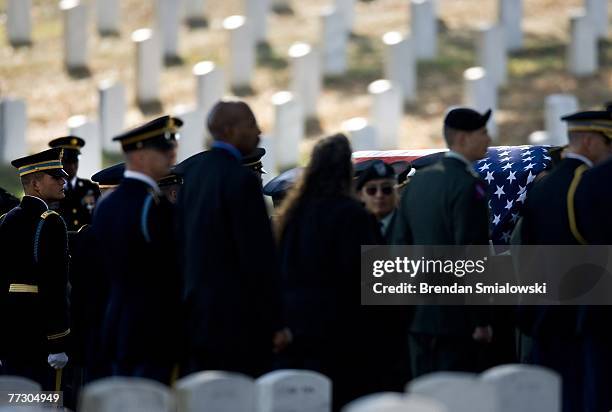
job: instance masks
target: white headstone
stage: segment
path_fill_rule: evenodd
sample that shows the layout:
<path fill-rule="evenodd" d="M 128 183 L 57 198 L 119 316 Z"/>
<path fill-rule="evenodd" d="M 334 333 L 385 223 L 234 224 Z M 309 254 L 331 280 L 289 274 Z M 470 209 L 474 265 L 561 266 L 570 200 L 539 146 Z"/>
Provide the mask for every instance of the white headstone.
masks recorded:
<path fill-rule="evenodd" d="M 355 6 L 356 0 L 335 0 L 335 7 L 342 16 L 345 28 L 349 33 L 353 30 L 355 17 Z"/>
<path fill-rule="evenodd" d="M 272 97 L 272 103 L 274 107 L 275 115 L 273 137 L 275 140 L 275 155 L 278 169 L 283 170 L 290 167 L 294 167 L 299 163 L 300 147 L 300 143 L 304 134 L 304 130 L 303 111 L 299 101 L 296 100 L 290 92 L 286 91 L 276 92 Z"/>
<path fill-rule="evenodd" d="M 273 136 L 264 135 L 260 135 L 260 140 L 259 147 L 265 149 L 266 153 L 261 159 L 263 168 L 267 173 L 262 175 L 263 186 L 266 184 L 277 175 L 278 170 L 276 167 L 276 155 L 275 140 Z"/>
<path fill-rule="evenodd" d="M 304 117 L 309 118 L 316 117 L 317 113 L 317 105 L 322 86 L 322 80 L 320 58 L 319 52 L 306 43 L 295 43 L 289 48 L 290 68 L 290 89 L 294 96 L 300 100 L 304 111 Z"/>
<path fill-rule="evenodd" d="M 523 0 L 498 0 L 498 23 L 503 27 L 504 31 L 505 43 L 508 51 L 513 51 L 521 49 L 523 46 L 523 32 L 522 28 L 523 10 Z"/>
<path fill-rule="evenodd" d="M 140 29 L 133 32 L 131 38 L 136 46 L 136 71 L 135 75 L 136 87 L 136 99 L 139 104 L 145 104 L 159 101 L 160 97 L 160 87 L 159 85 L 162 66 L 162 61 L 158 37 L 154 35 L 153 31 L 149 29 Z"/>
<path fill-rule="evenodd" d="M 7 22 L 6 20 L 8 38 L 10 43 L 15 46 L 31 43 L 31 10 L 32 4 L 31 0 L 7 0 Z"/>
<path fill-rule="evenodd" d="M 473 67 L 468 69 L 464 73 L 464 104 L 482 113 L 490 109 L 493 111 L 487 124 L 488 133 L 492 138 L 496 138 L 498 130 L 495 120 L 495 113 L 497 106 L 497 89 L 492 85 L 487 72 L 481 67 Z"/>
<path fill-rule="evenodd" d="M 98 33 L 102 35 L 110 35 L 119 33 L 120 19 L 120 7 L 119 0 L 96 0 L 96 17 Z"/>
<path fill-rule="evenodd" d="M 278 370 L 261 376 L 256 382 L 257 412 L 283 411 L 302 412 L 331 412 L 331 381 L 325 376 L 316 372 L 304 370 Z"/>
<path fill-rule="evenodd" d="M 126 111 L 126 94 L 124 85 L 111 80 L 107 80 L 100 83 L 99 88 L 99 112 L 100 132 L 103 150 L 108 152 L 117 153 L 120 151 L 120 146 L 117 142 L 113 142 L 112 138 L 120 134 L 124 128 L 125 115 Z"/>
<path fill-rule="evenodd" d="M 8 164 L 13 160 L 27 155 L 27 147 L 26 136 L 27 122 L 26 105 L 23 100 L 11 98 L 5 98 L 0 103 L 0 164 Z"/>
<path fill-rule="evenodd" d="M 69 130 L 69 134 L 82 138 L 85 142 L 85 146 L 81 149 L 81 153 L 79 161 L 79 176 L 89 179 L 93 174 L 102 169 L 102 147 L 97 123 L 89 120 L 85 116 L 77 115 L 69 118 L 67 124 Z"/>
<path fill-rule="evenodd" d="M 249 23 L 254 38 L 256 43 L 262 43 L 266 41 L 267 37 L 268 15 L 270 8 L 270 0 L 244 0 L 244 5 L 245 15 Z"/>
<path fill-rule="evenodd" d="M 185 18 L 188 23 L 196 23 L 204 21 L 206 18 L 205 10 L 206 4 L 206 0 L 184 0 L 185 14 Z"/>
<path fill-rule="evenodd" d="M 567 50 L 567 66 L 570 73 L 577 76 L 585 76 L 593 74 L 598 70 L 598 56 L 597 39 L 594 24 L 582 9 L 572 11 L 570 16 L 571 38 Z"/>
<path fill-rule="evenodd" d="M 217 371 L 206 371 L 193 374 L 183 378 L 176 382 L 175 387 L 177 403 L 177 412 L 196 412 L 204 410 L 219 412 L 254 412 L 255 394 L 254 383 L 252 379 L 241 374 Z"/>
<path fill-rule="evenodd" d="M 477 375 L 468 373 L 452 372 L 435 372 L 430 374 L 424 375 L 413 380 L 407 385 L 407 392 L 413 394 L 417 394 L 434 399 L 442 403 L 452 412 L 491 412 L 497 410 L 498 402 L 492 385 L 478 379 Z"/>
<path fill-rule="evenodd" d="M 239 88 L 250 87 L 251 81 L 255 67 L 256 54 L 255 53 L 255 44 L 251 29 L 251 23 L 243 16 L 236 15 L 225 18 L 223 22 L 223 27 L 228 33 L 229 38 L 228 49 L 230 54 L 229 63 L 229 75 L 232 88 Z"/>
<path fill-rule="evenodd" d="M 156 18 L 156 30 L 160 38 L 163 55 L 165 59 L 175 59 L 179 57 L 179 48 L 178 44 L 179 40 L 180 16 L 180 4 L 177 4 L 177 0 L 156 0 L 156 8 L 155 12 Z"/>
<path fill-rule="evenodd" d="M 398 88 L 388 80 L 383 79 L 372 82 L 368 87 L 368 91 L 371 97 L 370 122 L 375 129 L 378 137 L 378 150 L 391 150 L 398 149 L 399 134 L 403 113 L 402 95 Z"/>
<path fill-rule="evenodd" d="M 608 31 L 608 14 L 609 0 L 585 0 L 585 5 L 588 16 L 592 19 L 595 31 L 596 36 L 599 38 L 606 38 Z"/>
<path fill-rule="evenodd" d="M 326 7 L 321 14 L 321 23 L 322 21 L 320 44 L 323 54 L 323 70 L 325 75 L 340 75 L 345 73 L 347 69 L 347 51 L 348 33 L 344 26 L 343 15 L 336 9 L 332 7 Z"/>
<path fill-rule="evenodd" d="M 155 381 L 141 378 L 113 377 L 94 381 L 83 388 L 78 408 L 79 412 L 169 412 L 174 411 L 174 402 L 169 388 Z"/>
<path fill-rule="evenodd" d="M 373 126 L 369 125 L 367 119 L 360 117 L 356 117 L 344 121 L 341 126 L 342 131 L 346 133 L 350 141 L 353 152 L 365 150 L 378 150 L 376 130 Z"/>
<path fill-rule="evenodd" d="M 341 412 L 450 412 L 447 408 L 439 402 L 431 399 L 416 395 L 407 395 L 390 392 L 384 392 L 368 395 L 357 399 L 344 406 Z"/>
<path fill-rule="evenodd" d="M 432 0 L 411 0 L 411 20 L 411 36 L 415 49 L 415 57 L 418 59 L 434 59 L 437 55 L 437 45 L 438 25 Z"/>
<path fill-rule="evenodd" d="M 196 78 L 196 97 L 197 105 L 202 111 L 205 123 L 211 109 L 217 102 L 223 98 L 226 89 L 225 78 L 223 69 L 217 66 L 212 61 L 203 61 L 196 64 L 193 69 L 193 73 Z M 206 129 L 205 133 L 209 133 Z"/>
<path fill-rule="evenodd" d="M 499 46 L 504 44 L 504 31 L 502 27 L 498 25 L 491 25 L 488 24 L 478 27 L 477 34 L 477 65 L 483 67 L 493 82 L 497 87 L 503 86 L 507 84 L 507 57 L 506 48 Z"/>
<path fill-rule="evenodd" d="M 546 368 L 530 365 L 501 365 L 488 370 L 481 374 L 481 379 L 494 387 L 499 401 L 499 407 L 498 412 L 512 412 L 516 411 L 527 412 L 561 412 L 561 377 L 555 372 Z"/>
<path fill-rule="evenodd" d="M 528 143 L 532 145 L 547 145 L 551 144 L 550 141 L 548 133 L 545 131 L 539 130 L 531 133 L 528 137 Z"/>
<path fill-rule="evenodd" d="M 9 392 L 14 393 L 33 392 L 37 392 L 41 390 L 41 386 L 39 383 L 25 377 L 8 375 L 0 376 L 0 392 L 2 393 Z M 10 405 L 9 398 L 6 396 L 2 396 L 0 399 L 0 405 Z"/>
<path fill-rule="evenodd" d="M 388 32 L 383 37 L 383 43 L 385 44 L 384 61 L 384 76 L 400 89 L 404 102 L 415 102 L 417 97 L 417 70 L 416 61 L 414 55 L 414 46 L 412 40 L 404 36 L 398 32 Z"/>
<path fill-rule="evenodd" d="M 177 157 L 176 162 L 180 162 L 191 156 L 204 150 L 205 144 L 206 132 L 204 112 L 201 108 L 197 107 L 178 106 L 174 110 L 174 115 L 183 121 L 183 125 L 179 130 L 180 137 L 178 141 Z"/>
<path fill-rule="evenodd" d="M 64 29 L 64 59 L 65 65 L 69 70 L 78 69 L 82 69 L 87 67 L 88 48 L 88 6 L 79 2 L 79 0 L 62 0 L 59 5 L 63 15 Z"/>
<path fill-rule="evenodd" d="M 568 143 L 568 134 L 567 123 L 561 120 L 561 117 L 579 111 L 578 99 L 574 96 L 569 94 L 554 94 L 546 97 L 545 102 L 545 128 L 549 138 L 550 144 L 558 145 L 562 146 Z"/>

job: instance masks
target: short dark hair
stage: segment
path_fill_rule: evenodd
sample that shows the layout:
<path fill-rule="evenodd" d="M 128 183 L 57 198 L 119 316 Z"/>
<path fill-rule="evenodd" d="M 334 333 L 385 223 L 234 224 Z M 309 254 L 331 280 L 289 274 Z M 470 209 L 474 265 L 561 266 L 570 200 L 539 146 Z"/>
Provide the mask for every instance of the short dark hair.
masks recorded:
<path fill-rule="evenodd" d="M 453 145 L 455 144 L 455 142 L 457 134 L 462 132 L 462 131 L 451 127 L 447 125 L 444 125 L 443 133 L 444 137 L 446 143 L 449 148 Z"/>

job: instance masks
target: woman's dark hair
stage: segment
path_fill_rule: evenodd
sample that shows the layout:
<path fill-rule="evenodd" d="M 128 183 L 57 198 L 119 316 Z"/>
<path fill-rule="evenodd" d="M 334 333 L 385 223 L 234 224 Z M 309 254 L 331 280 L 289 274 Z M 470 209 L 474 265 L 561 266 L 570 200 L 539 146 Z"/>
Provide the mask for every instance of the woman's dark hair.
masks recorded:
<path fill-rule="evenodd" d="M 352 152 L 348 139 L 342 134 L 337 134 L 320 140 L 314 147 L 310 161 L 308 165 L 294 186 L 289 192 L 281 205 L 275 220 L 275 232 L 278 242 L 282 239 L 285 227 L 305 200 L 339 196 L 350 196 L 352 191 L 352 184 L 353 168 L 351 160 Z"/>

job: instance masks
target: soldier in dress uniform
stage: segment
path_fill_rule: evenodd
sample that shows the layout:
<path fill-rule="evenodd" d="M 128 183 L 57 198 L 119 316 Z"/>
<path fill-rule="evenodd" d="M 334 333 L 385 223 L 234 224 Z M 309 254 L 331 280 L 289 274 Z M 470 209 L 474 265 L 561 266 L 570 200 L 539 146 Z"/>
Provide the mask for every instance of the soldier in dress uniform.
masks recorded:
<path fill-rule="evenodd" d="M 521 243 L 527 245 L 577 245 L 583 242 L 575 230 L 576 224 L 575 218 L 571 220 L 573 204 L 566 201 L 575 189 L 577 179 L 594 165 L 602 163 L 610 156 L 612 133 L 597 125 L 606 123 L 610 118 L 610 114 L 606 112 L 589 111 L 572 114 L 561 118 L 568 123 L 569 143 L 564 153 L 564 157 L 552 171 L 533 186 L 528 193 L 523 214 L 523 220 L 521 228 Z M 585 364 L 583 358 L 584 337 L 581 333 L 580 309 L 570 306 L 539 306 L 535 307 L 521 307 L 519 313 L 519 325 L 522 332 L 534 339 L 528 361 L 532 363 L 548 367 L 558 372 L 563 380 L 563 412 L 593 410 L 585 408 L 586 396 L 582 384 L 584 377 L 589 375 L 588 371 L 583 369 Z M 562 261 L 563 257 L 556 253 L 551 256 L 543 254 L 538 255 L 538 261 L 551 262 L 550 266 L 556 262 Z"/>
<path fill-rule="evenodd" d="M 259 179 L 263 182 L 262 175 L 267 173 L 263 167 L 261 159 L 266 153 L 266 149 L 258 147 L 254 151 L 247 155 L 242 158 L 242 165 L 250 169 L 257 175 Z"/>
<path fill-rule="evenodd" d="M 68 176 L 62 168 L 62 149 L 56 148 L 14 160 L 10 163 L 18 170 L 25 194 L 19 205 L 0 218 L 0 249 L 5 257 L 0 275 L 0 324 L 3 330 L 0 342 L 0 359 L 2 363 L 2 373 L 28 377 L 42 384 L 44 390 L 58 390 L 61 379 L 61 370 L 69 360 L 66 354 L 66 340 L 69 334 L 67 290 L 68 263 L 67 234 L 65 223 L 59 214 L 48 209 L 48 203 L 63 199 L 65 180 Z"/>
<path fill-rule="evenodd" d="M 90 180 L 77 177 L 80 151 L 85 144 L 84 140 L 75 136 L 65 136 L 53 140 L 49 142 L 49 146 L 53 148 L 64 148 L 64 155 L 63 159 L 64 169 L 68 175 L 65 191 L 65 198 L 59 201 L 58 211 L 64 219 L 67 225 L 68 231 L 77 231 L 81 226 L 91 223 L 94 209 L 96 202 L 100 195 L 99 187 Z"/>
<path fill-rule="evenodd" d="M 177 200 L 179 190 L 183 183 L 183 178 L 177 173 L 174 170 L 168 175 L 157 181 L 159 187 L 169 201 L 173 204 L 175 204 Z"/>
<path fill-rule="evenodd" d="M 169 384 L 173 367 L 178 360 L 182 316 L 179 312 L 181 286 L 177 265 L 174 237 L 173 207 L 160 190 L 157 181 L 167 175 L 175 161 L 178 131 L 183 121 L 169 116 L 163 116 L 114 138 L 115 142 L 120 142 L 126 158 L 123 180 L 113 192 L 103 198 L 97 207 L 92 228 L 97 244 L 104 248 L 104 255 L 101 259 L 104 278 L 109 281 L 109 296 L 102 328 L 101 342 L 105 355 L 110 359 L 113 375 L 145 377 Z"/>
<path fill-rule="evenodd" d="M 485 184 L 472 167 L 472 163 L 486 155 L 490 139 L 486 127 L 491 111 L 481 114 L 471 109 L 459 107 L 448 111 L 444 121 L 444 136 L 450 150 L 437 162 L 417 172 L 403 192 L 392 237 L 393 244 L 437 245 L 489 245 L 489 224 Z M 492 332 L 489 318 L 481 308 L 473 307 L 439 306 L 416 306 L 409 330 L 411 365 L 414 377 L 438 370 L 476 371 L 480 368 L 477 361 L 482 348 L 481 344 L 491 342 Z"/>

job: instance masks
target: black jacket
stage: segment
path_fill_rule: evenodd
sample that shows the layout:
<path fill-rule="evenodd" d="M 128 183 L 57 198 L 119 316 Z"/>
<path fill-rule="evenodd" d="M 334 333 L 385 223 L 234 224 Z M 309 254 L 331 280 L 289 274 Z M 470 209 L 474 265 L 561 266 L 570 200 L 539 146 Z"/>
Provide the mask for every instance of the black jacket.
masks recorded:
<path fill-rule="evenodd" d="M 0 274 L 0 322 L 3 331 L 0 343 L 0 358 L 4 356 L 8 358 L 21 357 L 32 360 L 50 353 L 58 353 L 66 350 L 66 341 L 70 332 L 69 327 L 67 293 L 68 260 L 66 227 L 63 220 L 57 213 L 50 211 L 41 199 L 25 195 L 20 204 L 9 212 L 0 222 L 0 248 L 3 268 Z"/>
<path fill-rule="evenodd" d="M 189 355 L 203 357 L 236 370 L 251 374 L 264 368 L 262 360 L 271 356 L 273 332 L 281 329 L 278 269 L 273 237 L 259 181 L 249 169 L 243 167 L 238 159 L 224 149 L 215 148 L 204 153 L 187 168 L 184 177 L 184 185 L 180 192 L 177 205 L 178 227 L 178 241 L 185 284 L 183 297 L 186 303 Z"/>
<path fill-rule="evenodd" d="M 180 337 L 182 316 L 180 312 L 180 279 L 177 267 L 175 243 L 173 237 L 173 215 L 172 206 L 166 198 L 155 193 L 147 183 L 133 178 L 124 178 L 118 188 L 102 200 L 96 209 L 92 229 L 97 247 L 103 250 L 101 266 L 104 278 L 109 281 L 109 292 L 102 333 L 102 344 L 109 358 L 117 363 L 135 365 L 141 364 L 170 365 L 179 360 Z"/>
<path fill-rule="evenodd" d="M 66 185 L 65 198 L 60 201 L 57 206 L 57 211 L 61 214 L 65 221 L 69 231 L 77 231 L 84 225 L 91 224 L 92 220 L 93 212 L 96 202 L 100 196 L 100 192 L 98 185 L 87 179 L 77 178 L 74 187 L 71 186 L 70 182 Z"/>

